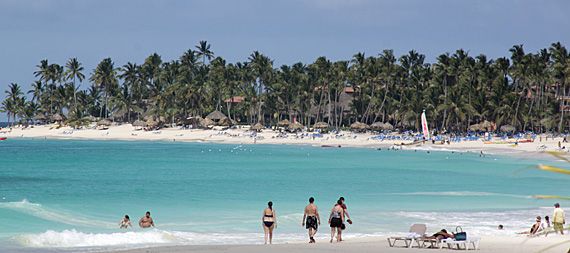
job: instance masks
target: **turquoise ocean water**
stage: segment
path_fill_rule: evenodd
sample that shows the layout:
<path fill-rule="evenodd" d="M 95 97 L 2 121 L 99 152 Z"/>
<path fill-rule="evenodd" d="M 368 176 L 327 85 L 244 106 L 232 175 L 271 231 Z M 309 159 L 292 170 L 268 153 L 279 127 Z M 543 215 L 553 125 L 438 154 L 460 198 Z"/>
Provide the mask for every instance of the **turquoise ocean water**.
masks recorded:
<path fill-rule="evenodd" d="M 194 244 L 224 244 L 263 243 L 262 212 L 269 200 L 273 201 L 278 223 L 273 243 L 306 241 L 306 230 L 301 226 L 303 211 L 309 197 L 314 196 L 323 221 L 316 239 L 324 242 L 331 236 L 326 221 L 333 205 L 340 196 L 344 196 L 353 221 L 344 234 L 346 239 L 365 236 L 403 234 L 414 223 L 427 223 L 429 233 L 444 228 L 453 230 L 458 225 L 472 235 L 513 235 L 515 231 L 528 230 L 536 215 L 551 215 L 553 200 L 537 200 L 528 196 L 539 194 L 570 196 L 569 177 L 532 169 L 514 172 L 544 162 L 530 157 L 520 158 L 492 155 L 480 158 L 478 154 L 446 151 L 381 151 L 370 148 L 328 148 L 286 145 L 240 145 L 232 144 L 135 141 L 53 140 L 14 138 L 0 142 L 0 215 L 3 224 L 0 228 L 0 251 L 8 249 L 39 250 L 94 250 Z M 138 229 L 137 222 L 149 210 L 156 223 L 156 229 Z M 126 213 L 130 216 L 135 229 L 119 230 L 117 224 Z M 498 223 L 506 226 L 504 231 L 497 231 Z M 554 160 L 548 164 L 565 165 Z M 570 202 L 560 202 L 563 207 L 569 206 Z"/>

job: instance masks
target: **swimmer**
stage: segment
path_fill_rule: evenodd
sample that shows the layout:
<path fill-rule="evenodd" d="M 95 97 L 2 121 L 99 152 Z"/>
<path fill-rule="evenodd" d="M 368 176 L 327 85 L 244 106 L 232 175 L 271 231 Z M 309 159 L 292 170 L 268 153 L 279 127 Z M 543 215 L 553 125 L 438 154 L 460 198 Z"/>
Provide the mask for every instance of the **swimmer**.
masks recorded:
<path fill-rule="evenodd" d="M 139 222 L 139 226 L 142 228 L 149 228 L 152 224 L 152 227 L 156 226 L 154 225 L 153 220 L 150 216 L 150 212 L 148 210 L 146 213 L 146 216 L 142 217 Z"/>
<path fill-rule="evenodd" d="M 125 215 L 125 216 L 119 223 L 121 229 L 124 228 L 128 228 L 129 224 L 132 229 L 132 223 L 131 225 L 130 219 L 128 215 Z"/>

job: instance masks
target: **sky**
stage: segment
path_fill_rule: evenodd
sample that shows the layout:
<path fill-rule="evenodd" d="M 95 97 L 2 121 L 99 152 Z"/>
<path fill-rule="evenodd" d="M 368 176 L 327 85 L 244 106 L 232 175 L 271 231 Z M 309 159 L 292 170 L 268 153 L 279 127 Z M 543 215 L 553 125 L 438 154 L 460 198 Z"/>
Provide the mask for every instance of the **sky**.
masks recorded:
<path fill-rule="evenodd" d="M 333 61 L 348 60 L 361 51 L 367 56 L 376 56 L 385 49 L 392 49 L 397 57 L 407 54 L 412 49 L 426 56 L 426 62 L 433 63 L 440 54 L 448 52 L 452 54 L 458 49 L 465 49 L 472 57 L 483 53 L 490 59 L 510 56 L 509 48 L 522 44 L 526 53 L 534 53 L 558 41 L 570 48 L 570 14 L 570 1 L 564 0 L 541 1 L 521 0 L 189 0 L 181 1 L 147 0 L 0 0 L 0 102 L 4 100 L 10 83 L 18 83 L 26 93 L 37 78 L 33 74 L 41 60 L 64 65 L 71 58 L 77 58 L 85 69 L 83 73 L 88 77 L 100 61 L 110 56 L 117 68 L 129 62 L 140 64 L 151 54 L 158 53 L 164 61 L 176 60 L 188 49 L 195 49 L 201 40 L 206 40 L 216 56 L 220 56 L 230 63 L 246 61 L 255 50 L 274 60 L 274 67 L 301 62 L 309 65 L 322 55 Z M 84 80 L 79 89 L 86 89 L 90 84 Z M 0 114 L 0 121 L 6 121 L 6 114 Z"/>

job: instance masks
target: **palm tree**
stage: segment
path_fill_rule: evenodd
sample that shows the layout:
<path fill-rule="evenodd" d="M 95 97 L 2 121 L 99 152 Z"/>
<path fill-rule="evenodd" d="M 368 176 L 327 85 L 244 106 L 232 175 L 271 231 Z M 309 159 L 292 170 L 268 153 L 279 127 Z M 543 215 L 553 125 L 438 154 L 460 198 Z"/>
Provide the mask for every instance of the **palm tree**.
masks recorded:
<path fill-rule="evenodd" d="M 201 56 L 203 59 L 203 63 L 205 66 L 205 62 L 206 58 L 209 60 L 214 56 L 214 52 L 210 50 L 211 45 L 207 43 L 208 42 L 204 40 L 199 42 L 201 44 L 198 46 L 194 46 L 199 50 L 198 54 L 199 58 Z"/>
<path fill-rule="evenodd" d="M 28 91 L 27 93 L 30 94 L 31 92 L 32 96 L 32 101 L 36 101 L 36 103 L 41 103 L 41 99 L 44 91 L 45 89 L 41 81 L 34 81 L 31 85 L 33 89 Z"/>
<path fill-rule="evenodd" d="M 93 71 L 89 80 L 103 89 L 105 94 L 105 112 L 104 116 L 107 118 L 108 113 L 108 109 L 107 101 L 111 90 L 114 90 L 118 84 L 116 69 L 114 68 L 114 64 L 111 58 L 104 58 Z M 102 110 L 103 109 L 101 106 L 101 115 L 103 115 Z"/>
<path fill-rule="evenodd" d="M 10 120 L 12 115 L 15 115 L 16 108 L 13 100 L 11 99 L 7 99 L 2 102 L 2 107 L 0 107 L 0 112 L 8 114 L 7 115 L 8 121 L 8 125 L 10 125 Z"/>
<path fill-rule="evenodd" d="M 558 132 L 562 132 L 562 127 L 564 116 L 564 112 L 566 108 L 566 97 L 570 92 L 567 90 L 570 77 L 570 56 L 568 50 L 559 42 L 552 44 L 549 50 L 552 55 L 553 63 L 553 70 L 552 75 L 557 85 L 556 97 L 560 100 L 560 114 L 558 128 Z"/>
<path fill-rule="evenodd" d="M 21 90 L 20 86 L 16 83 L 11 83 L 9 86 L 9 90 L 7 90 L 4 92 L 8 95 L 6 96 L 8 99 L 12 99 L 14 101 L 16 101 L 23 93 Z"/>
<path fill-rule="evenodd" d="M 263 95 L 263 90 L 267 88 L 267 82 L 271 75 L 273 71 L 273 61 L 266 56 L 262 54 L 255 50 L 249 57 L 250 62 L 252 65 L 252 69 L 257 80 L 260 98 L 258 102 L 258 122 L 264 118 L 261 112 L 262 103 Z"/>
<path fill-rule="evenodd" d="M 79 62 L 78 62 L 77 58 L 70 58 L 66 65 L 67 70 L 65 72 L 66 76 L 66 80 L 73 79 L 73 84 L 74 104 L 74 108 L 78 107 L 77 106 L 76 90 L 80 87 L 76 87 L 76 77 L 81 83 L 85 77 L 84 73 L 80 73 L 85 69 L 80 65 L 83 65 Z"/>

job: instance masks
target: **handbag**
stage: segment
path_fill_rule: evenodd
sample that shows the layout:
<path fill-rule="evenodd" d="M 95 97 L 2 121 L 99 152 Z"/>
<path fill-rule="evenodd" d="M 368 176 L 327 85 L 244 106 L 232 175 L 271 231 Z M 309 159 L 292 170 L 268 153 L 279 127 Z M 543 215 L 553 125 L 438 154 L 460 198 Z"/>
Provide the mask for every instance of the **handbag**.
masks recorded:
<path fill-rule="evenodd" d="M 466 231 L 465 233 L 460 226 L 457 226 L 456 228 L 456 232 L 458 233 L 454 233 L 454 236 L 455 240 L 460 241 L 465 241 L 467 237 L 466 235 Z"/>
<path fill-rule="evenodd" d="M 345 230 L 346 227 L 344 223 L 341 223 L 341 227 L 340 225 L 341 230 Z"/>

